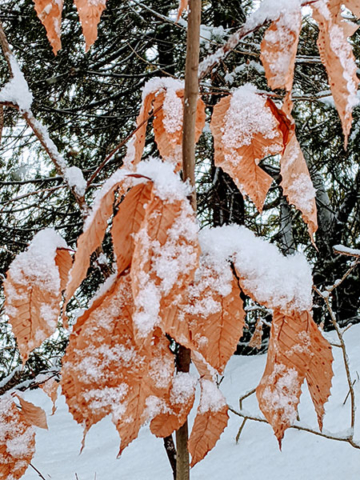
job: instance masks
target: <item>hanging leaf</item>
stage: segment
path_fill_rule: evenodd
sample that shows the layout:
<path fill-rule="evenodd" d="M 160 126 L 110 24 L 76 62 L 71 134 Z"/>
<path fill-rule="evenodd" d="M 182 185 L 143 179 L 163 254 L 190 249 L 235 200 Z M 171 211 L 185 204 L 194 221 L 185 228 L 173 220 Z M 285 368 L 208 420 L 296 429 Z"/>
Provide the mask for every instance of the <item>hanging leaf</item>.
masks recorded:
<path fill-rule="evenodd" d="M 175 171 L 182 170 L 182 150 L 183 128 L 183 114 L 184 90 L 167 89 L 166 91 L 158 94 L 154 102 L 154 110 L 155 114 L 153 123 L 155 139 L 161 156 L 164 160 L 171 162 L 175 165 Z M 200 97 L 197 103 L 195 126 L 195 142 L 197 143 L 204 127 L 205 123 L 205 105 Z"/>
<path fill-rule="evenodd" d="M 297 49 L 301 27 L 301 22 L 302 18 L 300 4 L 294 4 L 294 8 L 289 7 L 280 11 L 280 15 L 278 19 L 274 21 L 266 31 L 261 46 L 261 53 L 260 58 L 265 70 L 265 73 L 270 89 L 284 89 L 291 92 L 293 82 L 295 62 Z"/>
<path fill-rule="evenodd" d="M 61 42 L 60 38 L 61 34 L 61 21 L 63 5 L 63 0 L 34 0 L 35 5 L 35 9 L 38 17 L 46 29 L 48 39 L 52 47 L 55 56 L 61 48 Z"/>
<path fill-rule="evenodd" d="M 114 217 L 111 233 L 113 242 L 114 252 L 116 256 L 117 268 L 117 274 L 121 273 L 130 266 L 134 249 L 134 242 L 133 237 L 138 231 L 145 215 L 145 205 L 149 202 L 151 197 L 152 183 L 140 184 L 132 188 L 120 205 L 117 213 Z"/>
<path fill-rule="evenodd" d="M 53 378 L 51 378 L 51 379 L 40 385 L 40 387 L 46 394 L 51 399 L 53 406 L 51 415 L 55 415 L 54 414 L 56 410 L 56 402 L 58 395 L 59 382 L 58 382 Z"/>
<path fill-rule="evenodd" d="M 98 35 L 97 31 L 97 27 L 100 20 L 101 15 L 103 11 L 106 7 L 106 0 L 74 0 L 79 16 L 82 27 L 83 34 L 85 38 L 86 44 L 86 53 L 93 44 L 94 44 L 96 40 Z"/>
<path fill-rule="evenodd" d="M 225 399 L 214 382 L 205 379 L 200 380 L 201 390 L 201 395 L 200 402 L 197 413 L 188 443 L 189 452 L 191 455 L 191 468 L 204 458 L 207 454 L 216 444 L 227 425 L 229 417 L 227 404 Z"/>
<path fill-rule="evenodd" d="M 182 14 L 182 12 L 188 8 L 188 0 L 180 0 L 179 5 L 177 17 L 176 22 L 178 22 Z"/>
<path fill-rule="evenodd" d="M 330 345 L 323 337 L 313 321 L 310 313 L 306 311 L 302 313 L 284 314 L 280 310 L 275 310 L 272 324 L 269 348 L 265 371 L 256 392 L 260 408 L 267 420 L 272 426 L 280 444 L 286 429 L 295 422 L 301 393 L 301 387 L 305 379 L 307 380 L 311 397 L 317 413 L 319 428 L 322 429 L 322 420 L 324 413 L 324 406 L 330 394 L 331 382 L 333 374 L 332 369 L 333 358 Z"/>
<path fill-rule="evenodd" d="M 58 248 L 56 253 L 55 260 L 56 265 L 59 269 L 60 281 L 60 291 L 64 291 L 68 282 L 70 269 L 72 268 L 72 257 L 68 249 Z"/>
<path fill-rule="evenodd" d="M 66 242 L 52 229 L 45 229 L 37 234 L 26 251 L 19 254 L 11 264 L 4 282 L 5 304 L 5 309 L 14 332 L 23 362 L 26 362 L 30 352 L 41 345 L 43 341 L 55 332 L 60 313 L 61 289 L 61 281 L 59 269 L 55 263 L 59 248 L 66 248 Z"/>
<path fill-rule="evenodd" d="M 254 348 L 258 350 L 260 350 L 262 346 L 263 326 L 263 324 L 260 318 L 256 321 L 256 324 L 254 332 L 248 344 L 249 348 Z"/>
<path fill-rule="evenodd" d="M 313 17 L 319 26 L 318 46 L 321 60 L 325 67 L 329 78 L 329 83 L 333 98 L 342 123 L 343 132 L 345 137 L 344 144 L 346 149 L 352 122 L 352 110 L 358 103 L 357 93 L 359 82 L 357 75 L 357 67 L 351 46 L 347 38 L 353 35 L 358 28 L 358 25 L 344 20 L 341 15 L 341 4 L 346 2 L 333 1 L 328 4 L 324 1 L 320 1 L 311 5 L 313 12 Z M 359 11 L 358 6 L 353 2 L 347 2 L 348 7 L 353 9 L 358 15 Z"/>
<path fill-rule="evenodd" d="M 170 201 L 160 198 L 153 190 L 151 200 L 147 206 L 144 220 L 141 228 L 135 236 L 135 245 L 131 271 L 132 285 L 135 308 L 134 317 L 135 336 L 138 342 L 142 343 L 149 339 L 155 326 L 161 325 L 161 319 L 166 317 L 166 309 L 181 302 L 186 292 L 186 286 L 192 281 L 198 263 L 199 249 L 197 235 L 197 226 L 195 222 L 194 213 L 186 197 L 181 200 Z"/>
<path fill-rule="evenodd" d="M 232 281 L 227 290 L 228 294 L 222 294 L 210 287 L 211 283 L 208 276 L 216 276 L 216 272 L 210 270 L 205 271 L 201 279 L 197 273 L 199 283 L 203 282 L 204 288 L 197 289 L 197 298 L 189 299 L 193 304 L 192 308 L 194 312 L 202 310 L 202 306 L 205 302 L 210 305 L 211 312 L 206 315 L 198 315 L 192 318 L 190 324 L 191 336 L 197 352 L 201 353 L 207 362 L 221 374 L 228 361 L 235 351 L 243 330 L 245 313 L 243 309 L 243 303 L 240 297 L 240 291 L 237 280 L 232 275 Z M 194 290 L 198 287 L 195 283 Z M 196 305 L 198 301 L 201 305 Z"/>
<path fill-rule="evenodd" d="M 266 196 L 272 182 L 272 178 L 258 166 L 259 162 L 267 156 L 281 153 L 283 149 L 283 140 L 278 121 L 272 112 L 267 100 L 256 93 L 256 88 L 248 84 L 236 90 L 231 96 L 223 98 L 215 107 L 210 126 L 214 137 L 215 159 L 215 165 L 221 168 L 230 175 L 239 189 L 244 195 L 248 195 L 255 204 L 257 209 L 261 212 Z"/>
<path fill-rule="evenodd" d="M 87 219 L 84 226 L 84 230 L 78 241 L 78 247 L 75 256 L 74 263 L 70 272 L 70 278 L 65 292 L 66 302 L 64 309 L 65 310 L 67 303 L 85 278 L 90 264 L 90 259 L 92 254 L 97 248 L 101 246 L 108 224 L 108 220 L 113 213 L 114 195 L 117 190 L 120 197 L 125 194 L 128 189 L 132 186 L 133 178 L 123 176 L 119 181 L 111 183 L 108 187 L 107 183 L 95 201 L 94 206 Z"/>
<path fill-rule="evenodd" d="M 0 397 L 0 466 L 0 480 L 8 480 L 12 479 L 16 480 L 22 477 L 27 469 L 35 453 L 35 433 L 32 427 L 34 425 L 43 428 L 47 428 L 45 412 L 40 408 L 24 400 L 18 394 L 17 396 L 21 405 L 21 410 L 17 407 L 11 394 L 8 393 Z"/>

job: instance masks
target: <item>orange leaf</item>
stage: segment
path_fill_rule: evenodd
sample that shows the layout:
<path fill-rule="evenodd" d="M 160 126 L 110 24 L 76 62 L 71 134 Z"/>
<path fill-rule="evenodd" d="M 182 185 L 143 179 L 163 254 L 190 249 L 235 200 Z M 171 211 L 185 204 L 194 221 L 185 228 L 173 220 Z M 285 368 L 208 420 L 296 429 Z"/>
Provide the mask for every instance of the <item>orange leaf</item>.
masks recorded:
<path fill-rule="evenodd" d="M 297 5 L 295 9 L 287 9 L 285 13 L 281 13 L 278 19 L 274 21 L 265 33 L 264 38 L 261 44 L 261 53 L 260 57 L 265 70 L 266 77 L 270 88 L 275 89 L 281 88 L 291 92 L 293 82 L 295 61 L 302 19 L 300 5 Z"/>
<path fill-rule="evenodd" d="M 97 26 L 100 20 L 101 15 L 103 11 L 106 7 L 106 0 L 74 0 L 79 16 L 82 27 L 83 34 L 85 38 L 86 44 L 86 52 L 93 45 L 96 40 L 98 35 L 97 30 Z"/>
<path fill-rule="evenodd" d="M 176 376 L 173 379 L 172 387 L 169 396 L 164 398 L 165 402 L 164 412 L 161 412 L 153 418 L 150 424 L 150 429 L 153 434 L 158 437 L 164 438 L 170 435 L 184 424 L 192 408 L 195 398 L 195 391 L 196 381 L 194 377 L 187 373 L 178 372 Z"/>
<path fill-rule="evenodd" d="M 306 311 L 302 313 L 284 314 L 280 310 L 275 310 L 272 324 L 269 348 L 265 371 L 256 392 L 260 408 L 267 420 L 272 426 L 280 444 L 286 430 L 296 419 L 302 384 L 306 378 L 311 396 L 317 413 L 319 426 L 322 430 L 322 420 L 324 413 L 324 406 L 330 394 L 331 382 L 333 374 L 332 369 L 333 358 L 330 345 L 324 338 L 313 321 L 310 313 Z"/>
<path fill-rule="evenodd" d="M 14 395 L 17 397 L 20 403 L 21 409 L 21 413 L 23 417 L 29 425 L 35 426 L 44 429 L 48 429 L 46 415 L 43 409 L 34 405 L 34 404 L 23 399 L 19 394 Z"/>
<path fill-rule="evenodd" d="M 186 286 L 192 281 L 198 263 L 199 251 L 196 225 L 193 211 L 186 197 L 181 200 L 170 201 L 161 199 L 153 190 L 151 200 L 146 208 L 145 217 L 142 226 L 135 237 L 135 246 L 131 269 L 132 286 L 135 306 L 134 319 L 135 335 L 138 342 L 145 342 L 156 325 L 161 325 L 161 319 L 166 317 L 166 309 L 181 302 L 186 294 Z"/>
<path fill-rule="evenodd" d="M 278 121 L 272 112 L 267 100 L 256 94 L 256 90 L 251 86 L 247 85 L 240 88 L 230 96 L 224 98 L 215 106 L 210 127 L 214 137 L 215 157 L 215 165 L 221 168 L 230 175 L 239 189 L 244 195 L 248 195 L 255 204 L 257 209 L 261 212 L 266 196 L 273 179 L 259 167 L 258 163 L 267 156 L 281 153 L 283 149 L 283 140 Z"/>
<path fill-rule="evenodd" d="M 90 263 L 91 254 L 101 245 L 108 225 L 108 220 L 113 212 L 114 196 L 116 191 L 119 190 L 119 196 L 124 195 L 129 187 L 132 185 L 132 178 L 126 177 L 111 185 L 108 189 L 105 184 L 104 188 L 95 202 L 93 209 L 86 221 L 82 235 L 79 238 L 77 251 L 75 255 L 74 263 L 70 272 L 70 278 L 65 292 L 66 302 L 64 308 L 64 312 L 68 302 L 82 282 L 86 276 Z"/>
<path fill-rule="evenodd" d="M 26 420 L 9 394 L 6 394 L 0 397 L 0 428 L 1 432 L 0 445 L 0 480 L 18 479 L 23 476 L 31 461 L 35 452 L 35 433 L 31 425 Z"/>
<path fill-rule="evenodd" d="M 240 297 L 240 291 L 237 280 L 232 275 L 232 281 L 227 294 L 216 292 L 209 284 L 211 285 L 209 277 L 214 276 L 216 281 L 216 272 L 209 267 L 202 272 L 203 278 L 199 278 L 200 274 L 197 274 L 199 283 L 203 282 L 205 288 L 203 289 L 195 284 L 194 288 L 197 298 L 191 298 L 194 312 L 202 310 L 201 305 L 208 302 L 212 306 L 211 311 L 207 314 L 200 314 L 191 318 L 190 326 L 192 339 L 197 351 L 202 354 L 205 360 L 220 373 L 223 371 L 228 361 L 236 349 L 237 343 L 242 335 L 245 313 L 243 309 L 243 303 Z M 196 306 L 199 301 L 200 307 Z"/>
<path fill-rule="evenodd" d="M 23 361 L 26 361 L 31 351 L 41 345 L 43 341 L 55 332 L 60 312 L 60 304 L 61 298 L 60 289 L 61 281 L 59 271 L 55 262 L 56 255 L 59 248 L 67 245 L 56 232 L 50 229 L 45 229 L 37 234 L 27 250 L 17 256 L 10 266 L 4 285 L 5 297 L 5 308 L 14 332 Z"/>
<path fill-rule="evenodd" d="M 48 39 L 52 47 L 55 56 L 61 48 L 60 32 L 62 11 L 63 7 L 63 0 L 34 0 L 36 12 L 39 18 L 46 29 Z"/>
<path fill-rule="evenodd" d="M 165 160 L 175 164 L 175 171 L 182 170 L 182 150 L 183 128 L 183 114 L 184 90 L 175 91 L 174 89 L 168 89 L 158 94 L 154 102 L 154 110 L 155 114 L 153 123 L 155 140 L 157 144 L 161 157 Z M 198 98 L 195 125 L 195 142 L 198 141 L 205 124 L 205 105 L 201 98 Z"/>
<path fill-rule="evenodd" d="M 248 344 L 249 348 L 254 348 L 258 350 L 260 350 L 262 345 L 263 327 L 263 325 L 261 319 L 259 318 L 256 323 L 255 329 L 253 334 Z"/>
<path fill-rule="evenodd" d="M 192 467 L 202 460 L 207 454 L 216 444 L 227 425 L 229 417 L 226 401 L 214 382 L 204 379 L 200 381 L 201 383 L 201 395 L 200 402 L 188 444 L 189 452 L 192 458 L 191 467 Z"/>
<path fill-rule="evenodd" d="M 40 387 L 50 398 L 53 404 L 52 413 L 53 416 L 55 414 L 56 408 L 55 404 L 58 396 L 58 391 L 59 383 L 53 378 L 51 378 L 51 379 L 40 385 Z"/>
<path fill-rule="evenodd" d="M 317 2 L 312 4 L 313 16 L 319 26 L 318 46 L 320 54 L 321 60 L 325 67 L 329 78 L 329 83 L 333 98 L 342 123 L 342 126 L 345 139 L 344 143 L 346 148 L 349 134 L 352 122 L 352 109 L 358 104 L 357 93 L 359 80 L 356 74 L 357 68 L 351 45 L 346 38 L 352 36 L 359 26 L 343 20 L 341 16 L 341 4 L 346 2 L 332 1 L 329 6 L 322 1 L 321 8 L 317 6 Z M 355 6 L 355 2 L 348 2 L 349 8 L 354 8 L 357 13 L 359 13 L 359 8 Z"/>
<path fill-rule="evenodd" d="M 145 206 L 149 201 L 151 197 L 152 183 L 140 184 L 132 188 L 120 205 L 117 213 L 114 217 L 111 233 L 113 242 L 114 252 L 116 256 L 118 274 L 122 273 L 131 263 L 134 247 L 134 241 L 133 237 L 138 231 L 145 215 Z"/>
<path fill-rule="evenodd" d="M 70 253 L 67 249 L 58 248 L 56 253 L 55 262 L 59 270 L 60 280 L 60 291 L 64 291 L 68 282 L 70 269 L 72 268 L 72 257 Z"/>
<path fill-rule="evenodd" d="M 180 18 L 183 11 L 188 8 L 188 0 L 180 0 L 178 11 L 176 22 L 178 22 Z"/>

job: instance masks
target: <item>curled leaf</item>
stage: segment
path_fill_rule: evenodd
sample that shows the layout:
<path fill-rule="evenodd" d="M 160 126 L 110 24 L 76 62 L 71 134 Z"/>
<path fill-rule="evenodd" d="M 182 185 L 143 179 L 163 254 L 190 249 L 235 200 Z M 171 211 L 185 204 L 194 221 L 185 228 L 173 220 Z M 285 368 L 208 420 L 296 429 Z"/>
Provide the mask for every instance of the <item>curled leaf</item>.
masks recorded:
<path fill-rule="evenodd" d="M 106 7 L 106 0 L 74 0 L 79 16 L 82 27 L 83 34 L 85 38 L 86 44 L 86 52 L 93 45 L 96 40 L 98 35 L 97 31 L 97 27 L 100 20 L 101 15 L 103 11 Z"/>
<path fill-rule="evenodd" d="M 61 32 L 60 30 L 61 26 L 61 20 L 63 5 L 63 0 L 34 0 L 36 12 L 39 18 L 46 29 L 48 39 L 52 47 L 55 56 L 61 48 L 61 42 L 60 38 Z"/>

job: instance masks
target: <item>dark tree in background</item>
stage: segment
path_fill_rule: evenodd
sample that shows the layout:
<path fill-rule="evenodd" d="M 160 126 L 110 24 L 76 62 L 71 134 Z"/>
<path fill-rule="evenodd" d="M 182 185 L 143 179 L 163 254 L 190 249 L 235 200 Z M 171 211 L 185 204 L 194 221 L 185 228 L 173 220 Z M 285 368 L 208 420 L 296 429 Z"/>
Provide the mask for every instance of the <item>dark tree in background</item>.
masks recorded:
<path fill-rule="evenodd" d="M 94 192 L 122 163 L 126 147 L 119 148 L 94 178 L 94 173 L 104 160 L 134 129 L 141 101 L 141 91 L 146 82 L 156 76 L 184 77 L 185 20 L 175 23 L 178 1 L 168 2 L 161 0 L 125 1 L 109 0 L 100 21 L 98 39 L 89 52 L 85 53 L 81 27 L 72 0 L 65 0 L 62 31 L 62 50 L 54 57 L 42 25 L 36 15 L 33 0 L 1 0 L 0 19 L 34 97 L 32 108 L 35 116 L 48 127 L 51 137 L 70 165 L 81 167 L 87 180 L 92 179 L 86 193 L 86 201 L 91 204 Z M 339 243 L 355 248 L 360 247 L 359 174 L 359 109 L 355 109 L 353 127 L 347 151 L 344 151 L 340 120 L 331 100 L 326 72 L 320 61 L 316 40 L 319 29 L 309 16 L 304 21 L 297 55 L 293 93 L 294 107 L 293 114 L 298 126 L 297 135 L 305 155 L 317 194 L 319 228 L 316 237 L 317 251 L 311 244 L 307 231 L 298 211 L 288 205 L 281 188 L 278 158 L 265 158 L 260 166 L 275 179 L 260 216 L 252 203 L 243 197 L 229 176 L 214 166 L 212 137 L 207 126 L 196 149 L 199 162 L 197 177 L 199 185 L 198 212 L 201 225 L 243 224 L 277 244 L 285 255 L 303 251 L 313 266 L 315 285 L 321 289 L 341 278 L 349 261 L 335 254 L 332 247 Z M 2 278 L 17 254 L 25 249 L 35 233 L 46 227 L 55 227 L 73 249 L 83 226 L 83 218 L 75 201 L 35 137 L 15 110 L 5 107 L 0 113 L 2 138 L 0 148 L 0 233 L 1 237 L 0 266 Z M 264 28 L 247 37 L 201 81 L 200 88 L 210 116 L 213 106 L 234 87 L 250 82 L 263 91 L 269 92 L 260 59 L 260 46 Z M 214 51 L 245 22 L 254 7 L 253 0 L 230 0 L 226 2 L 203 0 L 201 58 Z M 360 281 L 358 270 L 333 292 L 332 301 L 340 326 L 359 321 L 359 301 Z M 85 307 L 98 285 L 111 270 L 112 258 L 110 243 L 105 240 L 103 256 L 94 256 L 90 275 L 70 305 L 70 313 Z M 48 341 L 42 349 L 31 356 L 28 365 L 30 373 L 57 363 L 68 338 L 61 327 L 57 339 Z M 5 318 L 1 318 L 0 340 L 7 347 L 0 363 L 0 374 L 7 374 L 11 365 L 18 360 L 14 342 Z M 247 343 L 258 317 L 271 318 L 266 311 L 252 309 L 248 316 L 249 328 L 242 343 Z M 157 148 L 149 129 L 145 156 L 157 156 Z M 9 74 L 5 59 L 0 57 L 0 86 L 6 82 Z M 315 303 L 315 319 L 327 325 L 326 312 Z M 355 55 L 359 58 L 359 36 L 357 32 L 352 39 Z M 285 92 L 277 91 L 271 97 L 276 101 L 283 98 Z"/>

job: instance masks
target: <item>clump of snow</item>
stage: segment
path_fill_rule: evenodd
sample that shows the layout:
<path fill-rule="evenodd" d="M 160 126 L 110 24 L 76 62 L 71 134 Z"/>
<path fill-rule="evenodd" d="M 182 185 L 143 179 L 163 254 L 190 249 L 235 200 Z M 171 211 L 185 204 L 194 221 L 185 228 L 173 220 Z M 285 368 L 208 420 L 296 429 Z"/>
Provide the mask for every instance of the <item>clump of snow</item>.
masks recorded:
<path fill-rule="evenodd" d="M 240 148 L 251 144 L 255 135 L 260 135 L 265 139 L 273 139 L 278 135 L 277 128 L 278 124 L 270 108 L 266 106 L 266 98 L 258 95 L 256 87 L 250 84 L 246 84 L 233 92 L 230 105 L 225 117 L 225 124 L 223 130 L 222 141 L 226 147 L 227 151 Z M 236 154 L 233 159 L 231 154 L 224 154 L 229 161 L 234 160 L 237 164 L 240 157 Z M 270 144 L 268 153 L 271 154 L 274 147 Z M 275 153 L 279 150 L 276 148 Z M 258 161 L 262 160 L 259 157 Z"/>
<path fill-rule="evenodd" d="M 64 175 L 66 181 L 70 187 L 74 188 L 75 192 L 81 197 L 85 195 L 86 188 L 87 184 L 86 180 L 85 180 L 82 172 L 78 167 L 74 166 L 66 168 Z"/>
<path fill-rule="evenodd" d="M 199 407 L 199 413 L 203 414 L 210 411 L 212 412 L 216 412 L 222 409 L 227 403 L 225 398 L 215 383 L 209 380 L 203 379 L 201 381 L 201 397 Z"/>
<path fill-rule="evenodd" d="M 310 176 L 303 173 L 294 179 L 288 189 L 291 194 L 291 203 L 294 203 L 300 211 L 306 214 L 310 214 L 312 211 L 314 198 L 315 200 L 316 191 L 312 183 Z"/>
<path fill-rule="evenodd" d="M 257 237 L 249 230 L 244 227 L 234 226 L 224 226 L 212 229 L 203 229 L 200 233 L 200 243 L 203 254 L 209 253 L 213 256 L 218 257 L 219 261 L 232 260 L 241 281 L 241 286 L 255 298 L 258 303 L 275 308 L 280 308 L 283 312 L 296 310 L 301 311 L 310 310 L 312 305 L 312 278 L 310 266 L 302 254 L 296 254 L 292 256 L 283 256 L 275 246 Z"/>
<path fill-rule="evenodd" d="M 197 382 L 197 378 L 193 375 L 189 373 L 182 372 L 178 372 L 173 380 L 173 384 L 170 395 L 170 400 L 171 404 L 187 404 L 189 400 L 194 394 Z"/>
<path fill-rule="evenodd" d="M 147 95 L 165 90 L 172 91 L 176 92 L 184 89 L 184 82 L 180 80 L 174 79 L 170 77 L 154 77 L 147 82 L 143 88 L 142 95 L 142 102 L 147 96 Z"/>
<path fill-rule="evenodd" d="M 293 29 L 293 13 L 297 11 L 301 11 L 301 0 L 263 0 L 260 4 L 259 8 L 249 17 L 245 25 L 246 27 L 250 29 L 262 24 L 266 21 L 272 21 L 277 20 L 281 16 L 285 25 L 288 25 L 289 29 Z"/>
<path fill-rule="evenodd" d="M 8 58 L 10 63 L 13 77 L 8 81 L 0 91 L 0 102 L 9 102 L 14 104 L 19 107 L 20 112 L 29 112 L 30 110 L 33 99 L 32 93 L 30 91 L 27 83 L 14 56 L 11 53 Z"/>
<path fill-rule="evenodd" d="M 164 127 L 167 133 L 172 134 L 176 133 L 182 129 L 183 117 L 183 104 L 181 98 L 177 95 L 176 90 L 172 89 L 167 89 L 165 95 L 163 106 L 164 120 Z"/>

